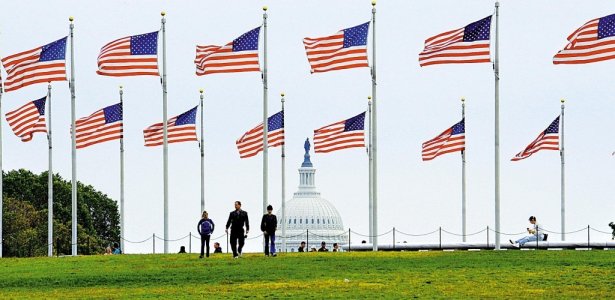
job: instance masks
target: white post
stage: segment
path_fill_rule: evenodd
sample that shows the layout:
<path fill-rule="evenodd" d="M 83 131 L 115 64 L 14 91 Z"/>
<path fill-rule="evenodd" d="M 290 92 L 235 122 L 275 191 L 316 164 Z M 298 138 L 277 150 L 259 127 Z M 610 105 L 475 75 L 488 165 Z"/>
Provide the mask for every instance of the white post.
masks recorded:
<path fill-rule="evenodd" d="M 369 214 L 368 218 L 369 226 L 369 242 L 372 243 L 373 241 L 373 195 L 372 191 L 373 185 L 373 167 L 372 144 L 372 133 L 373 129 L 372 124 L 372 100 L 371 96 L 368 96 L 368 115 L 369 119 L 368 130 L 368 173 L 368 186 L 369 184 L 368 193 L 368 206 Z"/>
<path fill-rule="evenodd" d="M 47 130 L 48 146 L 48 256 L 51 257 L 53 256 L 53 179 L 52 156 L 52 136 L 51 95 L 51 91 L 52 87 L 50 82 L 48 85 L 47 101 L 47 113 L 46 111 L 48 126 Z"/>
<path fill-rule="evenodd" d="M 161 11 L 162 20 L 161 18 L 162 30 L 162 48 L 163 50 L 162 65 L 163 63 L 162 72 L 163 107 L 163 171 L 164 193 L 164 199 L 163 203 L 164 209 L 164 253 L 168 254 L 168 242 L 169 238 L 168 231 L 168 144 L 167 111 L 167 97 L 166 52 L 166 31 L 165 27 L 166 21 L 165 17 L 166 13 Z"/>
<path fill-rule="evenodd" d="M 263 66 L 262 76 L 263 84 L 263 201 L 263 213 L 266 213 L 266 208 L 268 204 L 268 115 L 267 98 L 268 94 L 267 75 L 267 8 L 265 5 L 263 8 L 263 31 L 264 35 Z"/>
<path fill-rule="evenodd" d="M 204 105 L 203 101 L 204 97 L 203 92 L 205 91 L 202 89 L 200 89 L 200 146 L 200 161 L 201 167 L 200 180 L 201 204 L 201 208 L 200 212 L 202 213 L 205 209 L 204 183 L 204 121 L 203 117 L 204 113 L 203 111 Z"/>
<path fill-rule="evenodd" d="M 495 250 L 500 250 L 500 165 L 499 132 L 499 59 L 499 19 L 499 2 L 495 2 L 496 25 L 495 36 L 495 53 L 494 64 L 495 86 L 495 232 Z"/>
<path fill-rule="evenodd" d="M 562 241 L 565 241 L 565 198 L 565 163 L 564 140 L 564 118 L 565 100 L 561 98 L 561 112 L 560 123 L 561 121 L 560 128 L 560 146 L 561 168 L 561 233 L 561 237 Z"/>
<path fill-rule="evenodd" d="M 283 238 L 282 239 L 282 248 L 284 252 L 287 252 L 287 246 L 286 229 L 287 223 L 286 219 L 285 182 L 285 141 L 281 147 L 281 190 L 282 196 L 281 200 L 282 210 L 281 222 L 282 234 Z M 283 121 L 283 126 L 285 131 L 285 110 L 284 105 L 285 101 L 284 97 L 284 93 L 281 93 L 281 101 Z"/>
<path fill-rule="evenodd" d="M 78 221 L 77 216 L 77 183 L 76 152 L 75 107 L 76 103 L 75 88 L 75 78 L 74 55 L 74 36 L 73 32 L 74 30 L 73 17 L 69 17 L 70 25 L 70 38 L 71 70 L 70 86 L 71 98 L 71 127 L 72 145 L 71 149 L 72 157 L 72 237 L 71 241 L 72 249 L 72 255 L 77 256 L 77 246 L 78 242 L 77 237 L 77 225 Z"/>
<path fill-rule="evenodd" d="M 372 112 L 373 116 L 372 125 L 373 132 L 372 139 L 372 158 L 373 162 L 372 171 L 372 196 L 373 200 L 372 207 L 372 219 L 373 237 L 372 241 L 373 245 L 373 251 L 378 251 L 378 232 L 377 209 L 377 197 L 378 199 L 377 187 L 377 120 L 376 81 L 376 10 L 375 6 L 377 1 L 373 0 L 372 5 L 372 64 L 371 72 L 372 78 Z"/>
<path fill-rule="evenodd" d="M 466 152 L 464 149 L 461 153 L 462 161 L 462 241 L 466 243 L 466 235 L 467 231 L 466 226 Z M 465 120 L 465 100 L 466 99 L 462 98 L 462 120 Z"/>
<path fill-rule="evenodd" d="M 2 145 L 3 141 L 2 136 L 2 123 L 0 120 L 0 258 L 2 257 L 3 249 L 3 229 L 2 231 L 3 223 L 3 179 L 2 156 Z M 3 91 L 3 83 L 0 79 L 0 115 L 2 115 L 2 111 L 1 106 Z"/>
<path fill-rule="evenodd" d="M 127 251 L 124 247 L 125 229 L 125 212 L 124 208 L 125 200 L 124 196 L 125 192 L 124 161 L 124 139 L 123 124 L 124 120 L 123 99 L 123 88 L 121 85 L 119 91 L 120 99 L 120 103 L 122 111 L 122 123 L 121 127 L 122 137 L 120 140 L 120 248 L 123 254 Z"/>

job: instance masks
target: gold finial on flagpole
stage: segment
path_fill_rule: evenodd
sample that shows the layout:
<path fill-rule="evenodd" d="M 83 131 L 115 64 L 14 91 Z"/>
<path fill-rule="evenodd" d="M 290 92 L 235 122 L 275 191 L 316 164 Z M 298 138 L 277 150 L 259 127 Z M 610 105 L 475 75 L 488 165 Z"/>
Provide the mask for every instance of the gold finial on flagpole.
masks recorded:
<path fill-rule="evenodd" d="M 375 6 L 376 4 L 376 0 L 372 0 L 371 4 L 373 5 L 371 6 Z"/>
<path fill-rule="evenodd" d="M 370 96 L 367 97 L 369 103 L 371 103 L 372 99 L 372 97 Z"/>
<path fill-rule="evenodd" d="M 283 91 L 281 94 L 281 97 L 284 97 L 285 95 Z"/>
<path fill-rule="evenodd" d="M 122 90 L 123 88 L 122 84 L 121 86 L 120 84 L 119 89 Z"/>
<path fill-rule="evenodd" d="M 201 95 L 202 94 L 204 93 L 204 89 L 200 89 L 199 91 Z"/>
<path fill-rule="evenodd" d="M 73 22 L 74 21 L 74 17 L 72 16 L 70 16 L 69 19 L 70 22 Z"/>
<path fill-rule="evenodd" d="M 162 17 L 165 17 L 166 13 L 165 11 L 162 11 L 161 14 Z"/>
<path fill-rule="evenodd" d="M 560 100 L 563 105 L 565 101 L 565 100 L 566 99 L 561 98 L 563 99 Z"/>
<path fill-rule="evenodd" d="M 263 8 L 263 11 L 267 11 L 268 7 L 267 6 L 263 6 L 262 10 Z"/>
<path fill-rule="evenodd" d="M 462 104 L 463 103 L 465 102 L 465 98 L 463 96 L 461 99 Z"/>

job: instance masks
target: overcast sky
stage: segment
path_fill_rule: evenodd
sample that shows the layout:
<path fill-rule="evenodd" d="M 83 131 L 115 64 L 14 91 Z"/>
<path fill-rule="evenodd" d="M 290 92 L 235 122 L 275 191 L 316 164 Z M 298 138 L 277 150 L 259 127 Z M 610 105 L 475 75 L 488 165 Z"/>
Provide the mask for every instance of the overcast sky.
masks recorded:
<path fill-rule="evenodd" d="M 142 129 L 162 120 L 162 93 L 159 78 L 150 76 L 119 78 L 96 75 L 96 58 L 101 47 L 114 39 L 159 30 L 161 10 L 167 11 L 168 117 L 181 113 L 198 104 L 199 88 L 205 89 L 205 185 L 206 207 L 218 228 L 213 236 L 220 235 L 234 200 L 241 200 L 251 216 L 255 237 L 262 208 L 262 155 L 240 160 L 234 141 L 262 120 L 262 84 L 259 73 L 195 75 L 195 44 L 225 44 L 262 23 L 262 5 L 268 5 L 269 113 L 278 112 L 280 91 L 286 93 L 287 200 L 298 187 L 298 168 L 303 159 L 303 142 L 317 128 L 355 115 L 366 109 L 371 87 L 369 68 L 311 74 L 301 39 L 328 35 L 371 20 L 371 1 L 151 1 L 105 1 L 94 4 L 78 1 L 3 1 L 0 7 L 0 57 L 47 44 L 68 34 L 68 16 L 75 16 L 76 117 L 81 117 L 119 101 L 118 86 L 125 86 L 126 204 L 126 239 L 135 241 L 163 233 L 162 147 L 144 148 Z M 494 78 L 491 64 L 418 66 L 418 55 L 426 38 L 473 22 L 494 13 L 494 1 L 419 1 L 381 0 L 377 6 L 379 177 L 379 232 L 387 232 L 394 226 L 405 233 L 425 233 L 441 227 L 453 233 L 461 233 L 461 154 L 447 154 L 427 163 L 421 160 L 421 144 L 461 120 L 461 96 L 466 98 L 466 140 L 467 156 L 468 234 L 494 225 Z M 500 8 L 501 222 L 503 232 L 524 232 L 528 216 L 535 215 L 548 230 L 560 230 L 560 159 L 557 151 L 542 151 L 523 161 L 511 163 L 510 158 L 527 146 L 560 112 L 560 98 L 565 98 L 567 230 L 572 231 L 589 225 L 608 232 L 607 223 L 614 221 L 615 141 L 609 133 L 614 126 L 615 92 L 608 69 L 615 67 L 615 61 L 573 66 L 553 66 L 551 57 L 566 44 L 566 36 L 591 19 L 615 13 L 615 8 L 606 1 L 552 1 L 504 0 Z M 357 148 L 325 154 L 312 155 L 319 191 L 340 211 L 346 228 L 368 234 L 368 170 L 366 150 Z M 180 238 L 195 230 L 200 215 L 199 152 L 196 141 L 169 145 L 169 237 Z M 78 180 L 91 185 L 119 201 L 119 140 L 78 150 Z M 53 89 L 54 171 L 70 180 L 70 95 L 67 82 L 54 82 Z M 3 170 L 26 168 L 38 173 L 47 170 L 47 142 L 43 134 L 24 144 L 12 133 L 3 116 Z M 46 85 L 40 84 L 3 94 L 3 114 L 46 94 Z M 280 148 L 269 150 L 270 202 L 277 209 L 281 203 Z M 141 244 L 126 243 L 126 252 L 149 252 L 152 241 Z M 414 242 L 438 242 L 438 235 L 416 238 L 400 235 L 396 238 Z M 170 244 L 171 253 L 189 242 L 184 240 Z M 260 244 L 255 239 L 247 243 L 248 250 L 258 250 Z M 584 240 L 585 233 L 568 235 L 568 240 Z M 445 234 L 442 241 L 460 241 L 459 237 Z M 468 238 L 472 241 L 485 241 L 485 233 Z M 609 237 L 592 231 L 592 237 L 604 240 Z M 156 241 L 157 252 L 162 251 L 162 241 Z"/>

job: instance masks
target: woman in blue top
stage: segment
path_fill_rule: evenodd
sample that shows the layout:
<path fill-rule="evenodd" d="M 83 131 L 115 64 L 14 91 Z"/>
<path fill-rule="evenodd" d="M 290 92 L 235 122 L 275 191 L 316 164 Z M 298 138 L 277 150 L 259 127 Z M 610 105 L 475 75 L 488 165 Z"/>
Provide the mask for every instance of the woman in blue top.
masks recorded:
<path fill-rule="evenodd" d="M 209 257 L 210 248 L 209 244 L 210 238 L 215 226 L 212 220 L 208 218 L 208 214 L 206 210 L 202 213 L 202 217 L 198 223 L 197 227 L 197 231 L 198 231 L 201 237 L 201 252 L 199 258 L 203 258 L 204 253 L 204 249 L 206 246 L 206 257 Z"/>

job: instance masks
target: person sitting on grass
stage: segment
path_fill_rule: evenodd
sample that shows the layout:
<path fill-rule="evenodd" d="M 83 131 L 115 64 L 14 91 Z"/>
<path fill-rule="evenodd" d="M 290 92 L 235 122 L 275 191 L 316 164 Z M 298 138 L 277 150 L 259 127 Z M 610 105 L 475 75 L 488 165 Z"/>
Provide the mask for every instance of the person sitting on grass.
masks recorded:
<path fill-rule="evenodd" d="M 179 250 L 178 254 L 183 254 L 187 253 L 185 249 L 185 246 L 180 246 L 180 250 Z"/>
<path fill-rule="evenodd" d="M 529 242 L 535 241 L 538 240 L 542 241 L 544 238 L 544 233 L 542 227 L 537 223 L 536 218 L 535 216 L 530 216 L 529 218 L 529 222 L 533 225 L 532 228 L 527 228 L 527 230 L 530 235 L 522 238 L 514 242 L 511 240 L 508 241 L 514 246 L 520 247 Z"/>
<path fill-rule="evenodd" d="M 609 225 L 613 231 L 612 234 L 612 240 L 615 240 L 615 224 L 614 222 L 610 222 Z"/>
<path fill-rule="evenodd" d="M 326 252 L 330 251 L 326 248 L 326 244 L 324 240 L 322 243 L 321 241 L 321 246 L 318 250 L 318 252 Z"/>
<path fill-rule="evenodd" d="M 300 243 L 300 247 L 298 248 L 298 252 L 304 252 L 308 252 L 304 250 L 306 250 L 306 243 L 307 242 L 303 241 Z"/>
<path fill-rule="evenodd" d="M 214 253 L 223 253 L 222 250 L 222 249 L 219 242 L 215 242 L 214 245 Z"/>
<path fill-rule="evenodd" d="M 105 249 L 105 251 L 104 255 L 112 255 L 112 251 L 111 247 L 107 246 Z"/>
<path fill-rule="evenodd" d="M 114 242 L 113 245 L 112 254 L 116 255 L 117 254 L 122 254 L 122 252 L 120 248 L 118 243 L 116 242 Z"/>
<path fill-rule="evenodd" d="M 336 252 L 340 252 L 339 244 L 338 243 L 334 243 L 333 246 L 333 250 L 331 251 Z"/>

